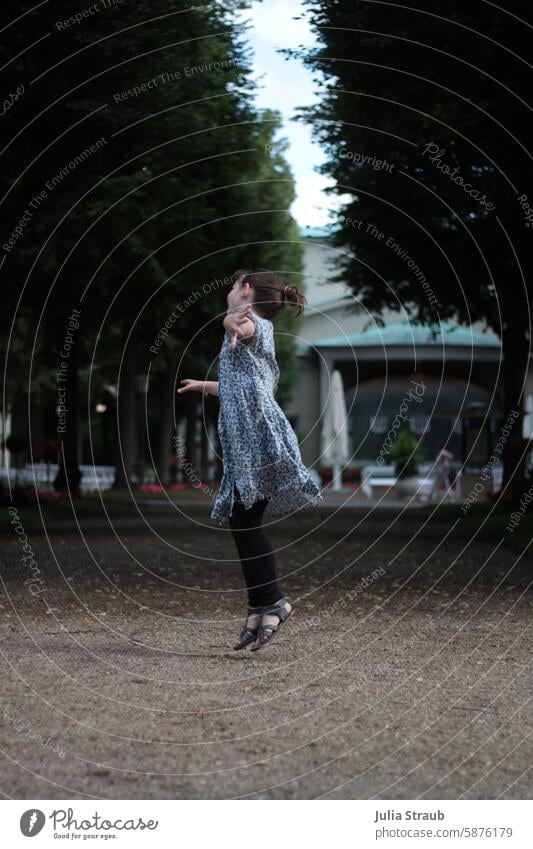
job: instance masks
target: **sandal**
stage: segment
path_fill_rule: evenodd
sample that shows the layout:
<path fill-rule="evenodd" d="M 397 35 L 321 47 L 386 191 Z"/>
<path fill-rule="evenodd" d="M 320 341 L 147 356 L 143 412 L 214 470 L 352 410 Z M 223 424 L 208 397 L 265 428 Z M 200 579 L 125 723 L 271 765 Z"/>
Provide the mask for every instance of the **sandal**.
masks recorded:
<path fill-rule="evenodd" d="M 286 605 L 288 602 L 287 598 L 283 597 L 277 602 L 271 606 L 266 607 L 262 609 L 262 615 L 274 615 L 278 617 L 279 623 L 273 623 L 263 624 L 263 619 L 258 629 L 257 637 L 250 651 L 256 651 L 266 645 L 274 636 L 279 630 L 285 621 L 291 616 L 294 611 L 294 606 L 291 605 L 291 610 L 287 612 Z"/>
<path fill-rule="evenodd" d="M 254 641 L 258 633 L 260 620 L 264 608 L 249 608 L 246 622 L 241 630 L 238 641 L 233 647 L 236 651 L 241 650 Z M 255 617 L 255 626 L 252 621 Z"/>

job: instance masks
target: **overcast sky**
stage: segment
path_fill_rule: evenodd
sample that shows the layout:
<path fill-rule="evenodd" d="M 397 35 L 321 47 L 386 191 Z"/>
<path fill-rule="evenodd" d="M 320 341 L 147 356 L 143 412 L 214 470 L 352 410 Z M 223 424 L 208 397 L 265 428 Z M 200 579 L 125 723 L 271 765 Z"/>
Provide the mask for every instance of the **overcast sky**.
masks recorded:
<path fill-rule="evenodd" d="M 324 161 L 320 146 L 312 142 L 309 126 L 291 121 L 296 107 L 316 102 L 318 95 L 310 71 L 298 60 L 288 60 L 275 51 L 281 48 L 313 45 L 316 40 L 306 20 L 303 5 L 297 0 L 264 0 L 253 3 L 250 10 L 243 11 L 240 17 L 250 25 L 246 36 L 253 52 L 255 77 L 259 84 L 256 102 L 259 107 L 275 108 L 282 113 L 284 126 L 282 136 L 288 139 L 290 146 L 286 154 L 292 168 L 296 183 L 297 199 L 290 210 L 300 225 L 321 226 L 329 221 L 328 206 L 334 206 L 334 200 L 323 194 L 323 188 L 329 181 L 314 172 L 314 166 Z"/>

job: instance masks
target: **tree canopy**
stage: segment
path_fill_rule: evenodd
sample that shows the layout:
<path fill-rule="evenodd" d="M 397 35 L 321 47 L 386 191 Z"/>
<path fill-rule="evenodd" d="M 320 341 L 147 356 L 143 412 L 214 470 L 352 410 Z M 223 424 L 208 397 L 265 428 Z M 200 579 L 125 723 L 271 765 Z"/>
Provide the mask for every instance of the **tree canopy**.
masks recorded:
<path fill-rule="evenodd" d="M 0 12 L 7 54 L 2 89 L 10 94 L 4 104 L 0 183 L 2 202 L 1 238 L 4 279 L 9 281 L 0 330 L 7 346 L 7 400 L 24 406 L 29 385 L 35 407 L 43 405 L 40 389 L 48 390 L 47 404 L 55 405 L 58 362 L 73 308 L 81 310 L 68 376 L 71 404 L 64 441 L 71 465 L 76 465 L 78 406 L 89 411 L 102 386 L 119 382 L 130 358 L 129 376 L 150 371 L 157 378 L 170 370 L 207 369 L 216 357 L 222 336 L 221 314 L 225 309 L 225 280 L 238 266 L 266 265 L 295 274 L 302 268 L 296 228 L 288 210 L 294 196 L 292 176 L 283 155 L 279 113 L 256 109 L 245 29 L 235 21 L 235 10 L 247 7 L 241 2 L 195 6 L 179 1 L 95 4 L 84 10 L 71 0 L 58 5 L 6 1 Z M 177 305 L 191 303 L 194 291 L 203 293 L 178 318 L 156 355 L 149 350 Z M 90 397 L 78 402 L 79 380 Z"/>
<path fill-rule="evenodd" d="M 450 318 L 466 323 L 481 322 L 502 337 L 505 410 L 521 409 L 526 372 L 529 361 L 532 281 L 531 212 L 531 112 L 533 79 L 528 59 L 532 29 L 530 4 L 516 0 L 502 8 L 481 0 L 469 3 L 430 0 L 403 5 L 345 0 L 306 0 L 311 21 L 321 41 L 317 48 L 296 51 L 316 73 L 323 94 L 316 105 L 300 109 L 300 118 L 310 122 L 328 157 L 321 171 L 335 179 L 332 191 L 342 202 L 334 244 L 344 249 L 337 278 L 352 288 L 362 305 L 379 317 L 385 308 L 403 310 L 414 320 L 435 323 Z M 518 438 L 521 419 L 506 449 L 506 480 L 521 468 L 525 449 Z"/>

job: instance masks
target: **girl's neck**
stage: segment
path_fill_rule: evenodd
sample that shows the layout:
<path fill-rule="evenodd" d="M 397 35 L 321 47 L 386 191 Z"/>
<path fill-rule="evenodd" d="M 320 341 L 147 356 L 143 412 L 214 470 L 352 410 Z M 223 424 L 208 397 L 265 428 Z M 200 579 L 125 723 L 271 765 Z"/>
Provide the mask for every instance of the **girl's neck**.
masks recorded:
<path fill-rule="evenodd" d="M 246 302 L 247 303 L 242 303 L 235 307 L 231 308 L 228 309 L 226 314 L 230 314 L 238 312 L 248 306 L 251 306 L 254 313 L 254 314 L 259 315 L 259 314 L 252 303 Z"/>

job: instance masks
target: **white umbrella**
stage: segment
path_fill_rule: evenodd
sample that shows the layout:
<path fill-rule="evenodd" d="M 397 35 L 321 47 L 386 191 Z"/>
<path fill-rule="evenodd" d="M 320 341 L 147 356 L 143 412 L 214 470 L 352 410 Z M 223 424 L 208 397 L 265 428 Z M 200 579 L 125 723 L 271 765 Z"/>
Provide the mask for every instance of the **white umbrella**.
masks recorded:
<path fill-rule="evenodd" d="M 349 459 L 348 432 L 347 414 L 342 377 L 338 369 L 332 372 L 330 391 L 323 421 L 322 434 L 322 457 L 327 462 L 331 462 L 333 468 L 332 489 L 337 491 L 341 489 L 342 475 L 341 466 Z"/>

